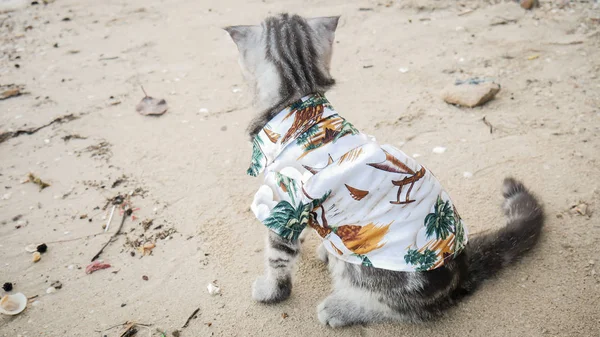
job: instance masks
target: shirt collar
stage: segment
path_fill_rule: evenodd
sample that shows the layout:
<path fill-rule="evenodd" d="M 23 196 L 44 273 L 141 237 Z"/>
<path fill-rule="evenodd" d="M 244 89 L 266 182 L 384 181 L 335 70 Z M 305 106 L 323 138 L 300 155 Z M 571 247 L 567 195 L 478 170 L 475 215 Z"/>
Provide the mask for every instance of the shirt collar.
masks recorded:
<path fill-rule="evenodd" d="M 268 165 L 274 161 L 285 148 L 322 119 L 327 110 L 328 114 L 334 113 L 331 105 L 324 95 L 320 94 L 312 94 L 304 97 L 285 108 L 266 124 L 266 126 L 254 137 L 251 164 L 246 173 L 255 177 L 262 173 Z"/>

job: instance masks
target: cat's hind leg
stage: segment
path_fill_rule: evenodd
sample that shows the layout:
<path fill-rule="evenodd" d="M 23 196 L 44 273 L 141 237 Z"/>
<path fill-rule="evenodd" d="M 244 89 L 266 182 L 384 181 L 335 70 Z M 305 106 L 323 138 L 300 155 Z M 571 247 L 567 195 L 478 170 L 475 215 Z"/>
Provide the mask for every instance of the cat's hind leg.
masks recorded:
<path fill-rule="evenodd" d="M 360 266 L 347 263 L 328 253 L 328 268 L 332 277 L 334 290 L 317 308 L 317 314 L 320 321 L 325 325 L 332 327 L 339 327 L 360 324 L 372 323 L 395 320 L 403 320 L 404 317 L 380 300 L 382 294 L 373 292 L 367 289 L 356 286 L 356 282 L 351 281 L 350 274 L 354 274 L 359 275 L 360 270 Z"/>
<path fill-rule="evenodd" d="M 362 289 L 354 288 L 338 289 L 328 296 L 317 308 L 317 315 L 322 324 L 335 328 L 340 327 L 358 324 L 374 323 L 400 319 L 399 315 L 378 300 L 377 295 Z"/>

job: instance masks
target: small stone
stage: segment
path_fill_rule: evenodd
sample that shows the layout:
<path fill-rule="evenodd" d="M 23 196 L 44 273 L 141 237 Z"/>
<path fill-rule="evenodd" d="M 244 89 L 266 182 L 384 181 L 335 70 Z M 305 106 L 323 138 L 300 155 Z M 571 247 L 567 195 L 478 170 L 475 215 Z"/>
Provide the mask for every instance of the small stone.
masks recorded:
<path fill-rule="evenodd" d="M 534 6 L 538 6 L 538 0 L 520 0 L 520 6 L 523 8 L 528 10 L 533 8 Z"/>
<path fill-rule="evenodd" d="M 149 279 L 149 277 L 145 275 L 143 275 L 142 278 L 143 280 L 148 281 Z"/>
<path fill-rule="evenodd" d="M 49 287 L 46 291 L 47 294 L 51 294 L 56 292 L 57 290 L 57 289 L 53 287 Z"/>
<path fill-rule="evenodd" d="M 282 312 L 282 318 L 285 319 L 289 317 L 289 315 L 288 314 L 284 312 L 283 314 Z"/>
<path fill-rule="evenodd" d="M 216 284 L 211 283 L 209 285 L 208 283 L 207 289 L 209 293 L 209 294 L 214 296 L 220 293 L 220 288 L 215 285 Z"/>
<path fill-rule="evenodd" d="M 13 287 L 13 284 L 9 282 L 5 282 L 7 283 L 4 283 L 2 288 L 3 288 L 4 291 L 8 292 L 12 291 Z"/>
<path fill-rule="evenodd" d="M 446 152 L 447 148 L 445 147 L 437 146 L 439 147 L 434 147 L 432 150 L 432 152 L 437 154 L 441 154 L 445 152 Z"/>
<path fill-rule="evenodd" d="M 127 305 L 124 303 L 120 305 L 122 306 L 120 307 L 125 307 Z"/>
<path fill-rule="evenodd" d="M 38 252 L 34 252 L 32 255 L 32 261 L 35 263 L 39 261 L 40 261 L 41 257 L 41 254 Z"/>
<path fill-rule="evenodd" d="M 467 107 L 474 107 L 482 105 L 493 99 L 500 90 L 500 86 L 498 84 L 491 82 L 467 81 L 460 84 L 453 84 L 448 86 L 442 90 L 441 95 L 445 102 Z"/>
<path fill-rule="evenodd" d="M 47 245 L 43 243 L 39 245 L 36 248 L 37 252 L 41 253 L 45 253 L 46 252 L 48 247 L 47 246 Z"/>

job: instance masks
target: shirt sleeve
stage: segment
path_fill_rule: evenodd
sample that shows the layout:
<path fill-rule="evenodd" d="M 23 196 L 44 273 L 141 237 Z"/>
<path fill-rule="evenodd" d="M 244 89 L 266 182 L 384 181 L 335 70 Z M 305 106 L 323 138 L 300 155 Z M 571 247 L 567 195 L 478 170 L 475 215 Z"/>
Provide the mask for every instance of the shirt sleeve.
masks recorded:
<path fill-rule="evenodd" d="M 310 215 L 316 204 L 323 201 L 317 200 L 311 200 L 304 196 L 302 191 L 303 187 L 303 175 L 297 170 L 291 167 L 287 167 L 277 172 L 273 171 L 266 173 L 264 183 L 259 189 L 255 195 L 251 208 L 257 218 L 268 228 L 284 238 L 293 241 L 298 240 L 300 234 L 304 229 L 308 223 Z"/>

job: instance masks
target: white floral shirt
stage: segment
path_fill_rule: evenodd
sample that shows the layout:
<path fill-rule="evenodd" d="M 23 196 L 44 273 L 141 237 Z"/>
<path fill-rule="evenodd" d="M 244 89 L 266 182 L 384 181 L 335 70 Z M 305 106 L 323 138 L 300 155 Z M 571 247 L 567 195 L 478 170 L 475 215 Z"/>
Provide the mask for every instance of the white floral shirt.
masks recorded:
<path fill-rule="evenodd" d="M 252 163 L 247 173 L 253 176 L 265 172 L 264 183 L 255 195 L 251 208 L 259 220 L 270 229 L 287 239 L 296 240 L 307 225 L 315 229 L 323 239 L 326 250 L 348 262 L 397 271 L 424 271 L 438 268 L 461 251 L 467 241 L 467 232 L 453 204 L 437 179 L 426 169 L 401 151 L 389 145 L 379 145 L 374 138 L 360 132 L 334 111 L 323 95 L 312 95 L 303 98 L 282 111 L 261 130 L 253 141 Z"/>

